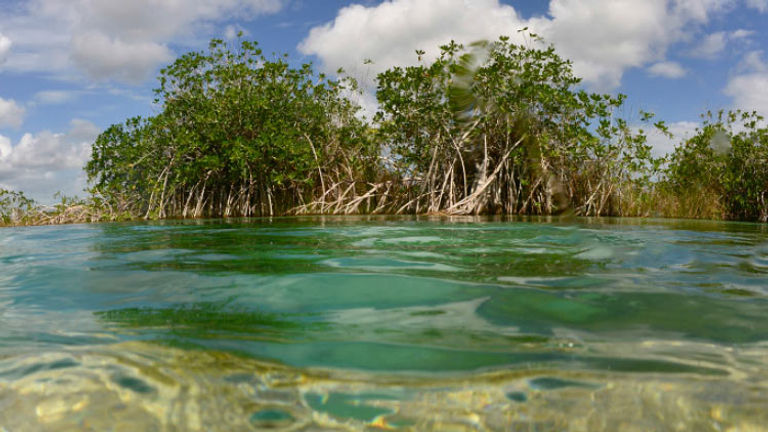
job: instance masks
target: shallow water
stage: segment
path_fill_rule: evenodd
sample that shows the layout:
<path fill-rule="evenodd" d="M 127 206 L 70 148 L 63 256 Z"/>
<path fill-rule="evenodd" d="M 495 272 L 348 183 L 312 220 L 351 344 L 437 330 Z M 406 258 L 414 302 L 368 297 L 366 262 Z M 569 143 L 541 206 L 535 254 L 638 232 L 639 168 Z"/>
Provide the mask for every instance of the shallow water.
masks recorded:
<path fill-rule="evenodd" d="M 272 219 L 268 220 L 172 222 L 0 229 L 0 431 L 53 430 L 413 430 L 586 431 L 638 430 L 768 431 L 768 227 L 756 224 L 645 220 L 597 220 L 511 221 L 472 219 L 357 218 Z"/>

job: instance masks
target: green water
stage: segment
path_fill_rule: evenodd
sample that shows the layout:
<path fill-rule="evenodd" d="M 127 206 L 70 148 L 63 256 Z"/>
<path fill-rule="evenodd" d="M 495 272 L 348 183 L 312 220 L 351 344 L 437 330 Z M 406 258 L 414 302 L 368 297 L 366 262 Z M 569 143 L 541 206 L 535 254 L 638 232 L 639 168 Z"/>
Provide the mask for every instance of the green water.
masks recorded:
<path fill-rule="evenodd" d="M 768 430 L 768 229 L 765 225 L 709 222 L 605 220 L 508 221 L 475 219 L 342 218 L 288 219 L 110 224 L 0 229 L 0 431 L 49 430 L 486 430 L 515 431 L 672 430 L 739 431 Z"/>

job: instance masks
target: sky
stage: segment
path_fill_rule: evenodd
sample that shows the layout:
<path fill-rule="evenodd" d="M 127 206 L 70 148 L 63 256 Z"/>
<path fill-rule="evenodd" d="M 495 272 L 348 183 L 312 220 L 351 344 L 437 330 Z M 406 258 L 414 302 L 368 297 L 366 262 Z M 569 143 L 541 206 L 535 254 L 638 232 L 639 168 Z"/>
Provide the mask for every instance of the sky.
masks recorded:
<path fill-rule="evenodd" d="M 334 73 L 340 66 L 371 88 L 377 73 L 394 65 L 415 64 L 415 49 L 425 50 L 427 59 L 437 54 L 437 47 L 451 40 L 467 43 L 507 35 L 524 44 L 524 27 L 553 44 L 561 55 L 572 60 L 586 90 L 628 95 L 624 116 L 631 122 L 639 120 L 638 110 L 652 111 L 668 123 L 676 138 L 673 142 L 655 134 L 649 137 L 657 156 L 667 152 L 696 129 L 700 114 L 708 110 L 740 108 L 768 114 L 768 0 L 210 0 L 0 0 L 0 188 L 21 190 L 42 202 L 51 201 L 54 193 L 85 196 L 86 178 L 81 167 L 89 160 L 91 144 L 103 129 L 134 116 L 156 114 L 160 108 L 152 103 L 158 70 L 185 52 L 205 49 L 211 37 L 235 42 L 238 32 L 259 43 L 265 53 L 288 53 L 293 63 L 313 62 L 319 71 Z M 358 101 L 370 112 L 376 108 L 371 93 Z"/>

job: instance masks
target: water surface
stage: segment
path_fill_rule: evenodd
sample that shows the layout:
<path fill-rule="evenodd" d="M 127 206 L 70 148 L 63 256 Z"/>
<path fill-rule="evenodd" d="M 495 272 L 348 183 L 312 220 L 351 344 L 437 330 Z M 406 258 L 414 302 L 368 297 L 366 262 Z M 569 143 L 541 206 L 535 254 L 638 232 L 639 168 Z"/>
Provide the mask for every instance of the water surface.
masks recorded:
<path fill-rule="evenodd" d="M 768 233 L 764 225 L 714 222 L 603 220 L 508 221 L 476 219 L 352 218 L 283 219 L 107 224 L 0 229 L 0 430 L 461 430 L 537 431 L 550 430 L 765 430 L 768 418 Z"/>

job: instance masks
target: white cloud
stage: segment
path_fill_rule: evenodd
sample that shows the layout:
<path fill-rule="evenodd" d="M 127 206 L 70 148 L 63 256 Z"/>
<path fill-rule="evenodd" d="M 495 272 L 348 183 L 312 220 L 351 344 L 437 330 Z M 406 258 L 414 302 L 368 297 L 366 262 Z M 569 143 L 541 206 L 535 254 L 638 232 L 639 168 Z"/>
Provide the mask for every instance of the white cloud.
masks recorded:
<path fill-rule="evenodd" d="M 768 11 L 768 0 L 746 0 L 746 3 L 748 7 L 753 8 L 757 10 L 762 13 Z"/>
<path fill-rule="evenodd" d="M 125 82 L 134 83 L 139 83 L 147 79 L 154 68 L 161 64 L 169 62 L 174 56 L 170 49 L 164 45 L 151 42 L 139 42 L 127 43 L 118 39 L 112 39 L 101 33 L 92 32 L 74 36 L 72 43 L 72 58 L 77 66 L 81 69 L 90 77 L 97 80 L 114 79 Z"/>
<path fill-rule="evenodd" d="M 731 32 L 730 36 L 732 40 L 744 39 L 748 38 L 750 36 L 754 35 L 755 31 L 743 29 L 739 29 L 732 32 Z"/>
<path fill-rule="evenodd" d="M 232 18 L 249 18 L 259 14 L 277 12 L 285 0 L 43 0 L 31 0 L 21 8 L 0 16 L 0 27 L 15 42 L 13 54 L 8 56 L 6 68 L 22 72 L 52 72 L 61 74 L 75 67 L 92 78 L 136 82 L 143 80 L 161 64 L 174 58 L 169 44 L 176 43 L 183 45 L 191 41 L 198 42 L 197 35 L 211 33 L 211 25 Z"/>
<path fill-rule="evenodd" d="M 666 61 L 660 62 L 654 64 L 648 68 L 648 73 L 652 76 L 656 76 L 669 78 L 674 79 L 680 78 L 686 75 L 687 71 L 678 63 L 670 61 Z"/>
<path fill-rule="evenodd" d="M 747 71 L 754 71 L 763 72 L 768 71 L 768 63 L 763 61 L 763 51 L 752 51 L 745 54 L 740 64 L 738 65 L 737 70 L 742 72 Z"/>
<path fill-rule="evenodd" d="M 690 20 L 702 23 L 708 21 L 712 12 L 718 12 L 730 9 L 735 6 L 735 0 L 671 0 L 671 9 L 677 20 Z"/>
<path fill-rule="evenodd" d="M 0 66 L 5 62 L 10 51 L 12 45 L 12 41 L 7 37 L 0 33 Z"/>
<path fill-rule="evenodd" d="M 532 26 L 567 57 L 573 60 L 575 72 L 594 87 L 601 90 L 611 90 L 619 86 L 624 73 L 629 68 L 641 67 L 664 58 L 668 47 L 674 43 L 688 39 L 691 29 L 708 21 L 711 14 L 727 8 L 732 0 L 551 0 L 548 17 L 531 20 Z"/>
<path fill-rule="evenodd" d="M 734 108 L 749 110 L 756 110 L 764 116 L 768 116 L 768 73 L 754 73 L 739 75 L 730 79 L 724 91 L 726 95 L 733 97 Z"/>
<path fill-rule="evenodd" d="M 49 105 L 55 105 L 65 103 L 70 101 L 76 97 L 77 93 L 72 91 L 60 90 L 45 90 L 37 92 L 33 98 L 34 104 Z"/>
<path fill-rule="evenodd" d="M 739 29 L 731 32 L 726 32 L 722 31 L 713 33 L 708 35 L 697 45 L 688 52 L 693 57 L 705 59 L 715 59 L 723 52 L 728 44 L 737 41 L 743 41 L 748 40 L 749 36 L 754 35 L 753 31 L 743 29 Z"/>
<path fill-rule="evenodd" d="M 238 31 L 236 27 L 232 25 L 228 25 L 225 29 L 224 34 L 225 39 L 229 40 L 233 40 L 237 37 Z"/>
<path fill-rule="evenodd" d="M 652 146 L 652 154 L 656 157 L 660 157 L 672 152 L 678 146 L 683 142 L 693 136 L 699 124 L 695 122 L 685 121 L 671 123 L 667 125 L 668 131 L 672 134 L 671 138 L 653 128 L 647 131 L 648 144 Z"/>
<path fill-rule="evenodd" d="M 89 121 L 80 119 L 73 119 L 70 123 L 70 129 L 66 135 L 67 139 L 82 143 L 87 143 L 87 146 L 82 147 L 87 151 L 82 158 L 82 163 L 90 159 L 90 148 L 91 144 L 97 137 L 100 133 L 100 129 L 95 125 Z"/>
<path fill-rule="evenodd" d="M 575 72 L 589 83 L 600 89 L 612 89 L 618 86 L 625 70 L 630 67 L 639 67 L 650 61 L 660 58 L 668 42 L 670 32 L 676 29 L 667 22 L 668 10 L 666 0 L 650 0 L 639 2 L 632 0 L 552 0 L 550 4 L 549 17 L 535 20 L 535 30 L 541 33 L 550 41 L 568 58 L 573 59 Z"/>
<path fill-rule="evenodd" d="M 352 5 L 341 9 L 333 22 L 311 29 L 309 36 L 298 46 L 301 53 L 318 55 L 329 72 L 341 67 L 353 74 L 362 68 L 364 60 L 373 59 L 372 72 L 379 72 L 393 65 L 413 64 L 417 60 L 414 50 L 419 49 L 426 50 L 426 59 L 433 59 L 439 54 L 438 47 L 452 40 L 467 43 L 482 39 L 494 39 L 503 34 L 515 36 L 526 24 L 517 14 L 513 7 L 500 4 L 497 0 L 396 0 L 384 2 L 377 6 Z M 354 49 L 350 49 L 350 41 L 354 41 Z"/>
<path fill-rule="evenodd" d="M 53 170 L 69 168 L 81 168 L 89 158 L 91 141 L 97 136 L 98 130 L 92 123 L 81 120 L 73 120 L 70 131 L 66 133 L 53 133 L 49 131 L 44 131 L 34 134 L 28 133 L 24 134 L 17 144 L 12 147 L 9 154 L 4 153 L 0 160 L 3 164 L 0 172 L 11 170 L 33 168 L 44 168 L 48 170 Z"/>
<path fill-rule="evenodd" d="M 17 128 L 21 126 L 23 122 L 26 110 L 20 106 L 12 99 L 7 100 L 0 97 L 0 128 L 5 127 L 10 127 Z"/>
<path fill-rule="evenodd" d="M 41 199 L 50 199 L 54 193 L 60 191 L 70 195 L 80 193 L 85 185 L 82 168 L 90 157 L 91 146 L 99 132 L 98 128 L 88 121 L 75 119 L 71 123 L 70 131 L 63 133 L 55 133 L 44 131 L 35 134 L 25 133 L 14 147 L 8 138 L 0 136 L 0 183 L 11 189 L 24 191 L 34 198 Z"/>
<path fill-rule="evenodd" d="M 709 35 L 698 45 L 690 51 L 690 55 L 694 57 L 701 58 L 711 59 L 715 58 L 725 49 L 727 41 L 726 37 L 726 33 L 721 31 Z"/>
<path fill-rule="evenodd" d="M 1 135 L 0 136 L 0 161 L 4 160 L 6 158 L 11 155 L 12 149 L 10 139 Z"/>
<path fill-rule="evenodd" d="M 759 51 L 753 51 L 745 55 L 741 63 L 737 68 L 735 74 L 730 77 L 724 91 L 724 93 L 732 98 L 734 108 L 749 110 L 756 110 L 764 116 L 768 116 L 768 63 L 763 58 L 763 53 Z"/>
<path fill-rule="evenodd" d="M 436 47 L 453 39 L 465 43 L 480 39 L 494 39 L 503 34 L 519 38 L 518 30 L 526 26 L 555 45 L 564 56 L 573 60 L 576 73 L 595 88 L 609 90 L 618 86 L 624 73 L 628 68 L 645 66 L 663 59 L 668 46 L 690 37 L 691 28 L 706 23 L 712 13 L 729 7 L 731 0 L 551 0 L 548 15 L 527 20 L 520 17 L 512 6 L 503 5 L 497 0 L 389 0 L 374 6 L 353 5 L 341 9 L 333 22 L 313 28 L 299 47 L 303 53 L 317 55 L 327 71 L 332 71 L 339 67 L 354 71 L 359 69 L 364 59 L 369 58 L 376 62 L 374 72 L 395 65 L 412 64 L 415 60 L 413 49 L 426 49 L 432 56 Z M 354 49 L 350 49 L 350 41 L 355 41 Z"/>

